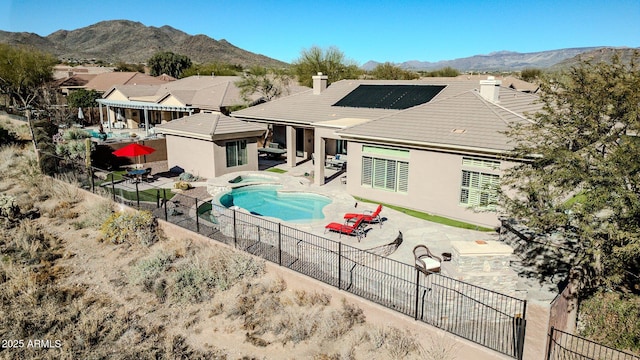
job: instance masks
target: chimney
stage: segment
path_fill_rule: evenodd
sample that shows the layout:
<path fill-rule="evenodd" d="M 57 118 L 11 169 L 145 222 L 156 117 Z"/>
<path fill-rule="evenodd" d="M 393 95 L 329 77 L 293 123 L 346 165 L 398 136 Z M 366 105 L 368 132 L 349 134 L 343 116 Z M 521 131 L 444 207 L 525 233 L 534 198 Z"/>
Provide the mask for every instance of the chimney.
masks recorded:
<path fill-rule="evenodd" d="M 327 84 L 328 76 L 324 75 L 320 72 L 318 72 L 316 76 L 312 76 L 313 82 L 313 94 L 316 95 L 320 94 L 322 92 L 327 88 Z"/>
<path fill-rule="evenodd" d="M 494 76 L 488 76 L 487 80 L 480 80 L 480 95 L 487 100 L 491 102 L 495 103 L 499 102 L 499 87 L 501 84 L 501 80 L 496 80 Z"/>

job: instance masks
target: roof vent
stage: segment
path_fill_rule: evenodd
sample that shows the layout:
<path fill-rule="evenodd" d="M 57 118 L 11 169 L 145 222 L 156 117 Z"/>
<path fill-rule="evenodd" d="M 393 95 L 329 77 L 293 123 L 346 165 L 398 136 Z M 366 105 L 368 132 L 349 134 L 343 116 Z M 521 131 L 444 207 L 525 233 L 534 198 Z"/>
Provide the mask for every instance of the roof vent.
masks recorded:
<path fill-rule="evenodd" d="M 466 129 L 454 129 L 450 132 L 457 134 L 462 134 L 466 132 Z"/>

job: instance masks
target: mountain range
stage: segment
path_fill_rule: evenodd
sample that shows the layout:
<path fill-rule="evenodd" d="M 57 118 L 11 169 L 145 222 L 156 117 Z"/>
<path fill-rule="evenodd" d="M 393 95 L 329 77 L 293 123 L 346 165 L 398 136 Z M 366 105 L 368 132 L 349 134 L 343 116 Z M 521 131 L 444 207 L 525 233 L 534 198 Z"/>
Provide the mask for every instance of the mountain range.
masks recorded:
<path fill-rule="evenodd" d="M 99 60 L 110 63 L 144 63 L 159 51 L 169 51 L 189 57 L 194 63 L 226 63 L 245 67 L 255 65 L 267 67 L 287 67 L 287 63 L 239 48 L 225 40 L 216 40 L 204 35 L 190 35 L 167 25 L 160 27 L 146 26 L 142 23 L 126 20 L 112 20 L 100 22 L 77 30 L 59 30 L 45 37 L 33 33 L 0 31 L 0 43 L 32 46 L 55 55 L 61 60 L 81 62 L 89 60 Z M 516 71 L 528 68 L 537 68 L 542 69 L 564 67 L 576 62 L 579 56 L 590 58 L 610 55 L 612 51 L 628 53 L 638 49 L 603 47 L 590 47 L 572 48 L 526 53 L 503 51 L 457 59 L 434 62 L 409 61 L 394 65 L 410 70 L 433 70 L 449 67 L 465 72 Z M 365 70 L 373 70 L 380 62 L 370 61 L 361 66 Z"/>

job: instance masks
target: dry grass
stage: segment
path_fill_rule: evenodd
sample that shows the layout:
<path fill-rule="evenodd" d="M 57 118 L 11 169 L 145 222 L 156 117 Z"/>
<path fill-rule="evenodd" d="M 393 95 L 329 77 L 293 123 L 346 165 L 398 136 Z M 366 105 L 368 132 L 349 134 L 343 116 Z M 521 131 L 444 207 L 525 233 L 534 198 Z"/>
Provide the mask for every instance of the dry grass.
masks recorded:
<path fill-rule="evenodd" d="M 10 189 L 22 208 L 38 204 L 44 217 L 34 220 L 23 219 L 15 227 L 0 227 L 0 331 L 4 338 L 61 340 L 63 345 L 57 349 L 26 349 L 18 354 L 0 350 L 0 357 L 57 359 L 100 358 L 130 359 L 165 358 L 251 359 L 270 357 L 256 354 L 277 354 L 279 358 L 353 359 L 424 358 L 425 354 L 411 334 L 390 328 L 377 330 L 368 324 L 361 309 L 346 301 L 335 300 L 326 292 L 306 290 L 289 290 L 286 281 L 265 272 L 264 261 L 228 248 L 197 243 L 188 239 L 167 239 L 157 236 L 154 241 L 145 241 L 155 229 L 133 222 L 118 229 L 121 240 L 100 242 L 98 229 L 112 218 L 112 205 L 109 201 L 89 202 L 75 189 L 43 176 L 31 167 L 34 163 L 19 148 L 0 148 L 0 158 L 13 165 L 0 174 L 0 189 Z M 222 337 L 216 347 L 192 339 L 213 332 Z M 92 266 L 91 261 L 103 262 L 103 269 Z M 41 187 L 33 189 L 37 178 Z"/>

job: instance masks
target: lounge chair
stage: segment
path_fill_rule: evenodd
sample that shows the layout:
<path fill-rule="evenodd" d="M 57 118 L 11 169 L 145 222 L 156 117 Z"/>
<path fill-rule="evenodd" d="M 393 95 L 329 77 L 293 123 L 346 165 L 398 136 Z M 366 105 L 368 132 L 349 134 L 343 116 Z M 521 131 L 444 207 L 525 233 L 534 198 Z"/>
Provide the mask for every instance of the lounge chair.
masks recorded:
<path fill-rule="evenodd" d="M 413 250 L 415 261 L 415 267 L 427 275 L 440 272 L 440 270 L 442 259 L 439 257 L 431 253 L 427 246 L 423 245 L 416 245 Z"/>
<path fill-rule="evenodd" d="M 345 224 L 334 222 L 330 223 L 325 226 L 325 233 L 328 231 L 332 231 L 340 233 L 340 237 L 343 234 L 357 236 L 359 242 L 363 236 L 367 236 L 363 228 L 364 220 L 365 218 L 361 217 L 356 219 L 353 225 Z"/>
<path fill-rule="evenodd" d="M 374 221 L 380 224 L 380 228 L 382 225 L 382 220 L 380 216 L 380 213 L 382 209 L 382 205 L 380 204 L 375 211 L 365 210 L 362 214 L 354 213 L 348 213 L 344 215 L 344 219 L 349 222 L 359 217 L 364 217 L 364 222 L 369 223 L 373 223 Z"/>

